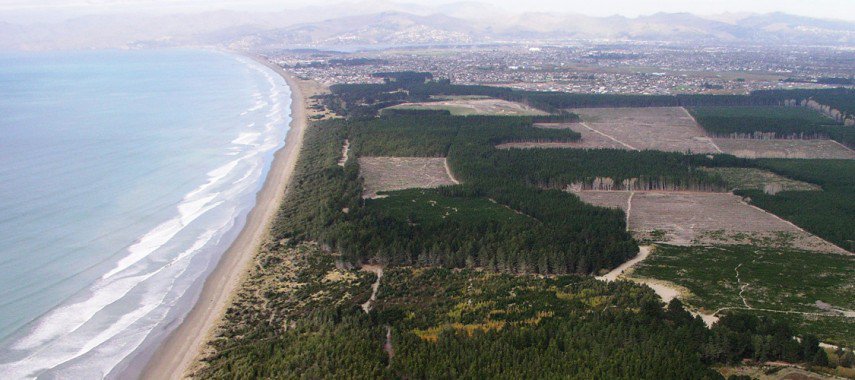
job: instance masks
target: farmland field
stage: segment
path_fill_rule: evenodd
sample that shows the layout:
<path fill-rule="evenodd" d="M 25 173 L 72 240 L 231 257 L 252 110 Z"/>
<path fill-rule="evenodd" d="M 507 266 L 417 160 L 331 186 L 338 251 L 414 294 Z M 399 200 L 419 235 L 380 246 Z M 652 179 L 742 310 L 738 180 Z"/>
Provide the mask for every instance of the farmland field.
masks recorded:
<path fill-rule="evenodd" d="M 707 313 L 718 311 L 735 310 L 773 314 L 777 318 L 784 317 L 792 320 L 828 342 L 851 345 L 855 343 L 855 256 L 849 255 L 827 254 L 790 249 L 775 249 L 744 246 L 685 247 L 662 245 L 657 247 L 649 257 L 634 268 L 630 276 L 638 278 L 650 278 L 670 282 L 688 290 L 685 301 Z"/>
<path fill-rule="evenodd" d="M 450 177 L 445 165 L 445 158 L 427 157 L 359 157 L 360 173 L 364 180 L 364 188 L 363 197 L 368 198 L 378 197 L 378 192 L 416 188 L 432 188 L 447 185 L 452 185 L 456 182 Z"/>

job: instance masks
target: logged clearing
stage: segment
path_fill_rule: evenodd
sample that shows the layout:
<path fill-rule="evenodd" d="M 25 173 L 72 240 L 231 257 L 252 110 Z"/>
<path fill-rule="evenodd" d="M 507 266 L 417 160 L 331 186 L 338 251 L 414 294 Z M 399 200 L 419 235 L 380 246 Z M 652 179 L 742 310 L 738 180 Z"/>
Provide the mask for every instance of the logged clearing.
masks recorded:
<path fill-rule="evenodd" d="M 725 167 L 721 168 L 701 168 L 701 170 L 717 174 L 726 181 L 731 188 L 747 190 L 760 190 L 773 195 L 782 191 L 818 191 L 822 190 L 820 186 L 813 184 L 787 178 L 765 170 L 753 168 L 740 168 Z"/>
<path fill-rule="evenodd" d="M 377 198 L 379 192 L 399 190 L 414 188 L 433 188 L 446 185 L 452 185 L 456 183 L 450 176 L 446 168 L 445 158 L 425 157 L 359 157 L 360 173 L 364 180 L 364 187 L 363 198 Z"/>
<path fill-rule="evenodd" d="M 592 130 L 581 123 L 536 123 L 533 127 L 548 129 L 570 129 L 581 134 L 581 138 L 577 141 L 571 142 L 520 142 L 506 143 L 495 146 L 500 149 L 521 148 L 567 148 L 590 149 L 612 148 L 613 149 L 629 149 L 620 143 Z"/>
<path fill-rule="evenodd" d="M 433 102 L 405 103 L 389 107 L 389 109 L 443 110 L 447 110 L 454 115 L 486 115 L 525 116 L 548 115 L 545 112 L 523 104 L 492 98 L 481 98 L 460 97 L 447 100 L 442 100 Z"/>
<path fill-rule="evenodd" d="M 583 121 L 582 126 L 605 139 L 605 145 L 596 147 L 603 148 L 613 147 L 617 142 L 617 148 L 635 150 L 652 150 L 703 153 L 716 153 L 720 151 L 686 110 L 681 107 L 648 107 L 646 108 L 590 108 L 572 109 L 571 112 L 579 114 Z M 574 128 L 574 130 L 581 133 L 581 128 Z"/>
<path fill-rule="evenodd" d="M 726 153 L 745 158 L 792 158 L 815 159 L 855 159 L 855 151 L 848 148 L 832 140 L 787 140 L 737 139 L 715 138 L 712 140 Z"/>
<path fill-rule="evenodd" d="M 628 212 L 628 227 L 637 238 L 680 245 L 743 244 L 755 244 L 765 246 L 789 247 L 824 252 L 847 253 L 840 248 L 798 228 L 790 223 L 760 209 L 747 204 L 738 196 L 726 193 L 662 192 L 598 191 L 577 191 L 573 193 L 588 203 L 604 207 L 619 208 Z"/>

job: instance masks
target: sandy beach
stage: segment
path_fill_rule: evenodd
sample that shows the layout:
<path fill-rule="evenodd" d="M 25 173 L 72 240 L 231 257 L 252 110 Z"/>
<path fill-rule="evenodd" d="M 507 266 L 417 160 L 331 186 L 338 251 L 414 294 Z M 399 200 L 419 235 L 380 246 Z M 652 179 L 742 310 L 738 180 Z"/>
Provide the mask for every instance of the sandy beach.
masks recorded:
<path fill-rule="evenodd" d="M 172 379 L 183 378 L 186 372 L 194 362 L 215 327 L 221 319 L 224 311 L 248 269 L 248 265 L 269 232 L 269 227 L 277 212 L 295 168 L 307 123 L 306 101 L 298 80 L 277 66 L 260 57 L 255 59 L 273 70 L 284 78 L 290 88 L 291 94 L 291 122 L 284 147 L 276 152 L 264 185 L 257 195 L 256 205 L 249 214 L 245 225 L 236 239 L 222 257 L 214 270 L 207 278 L 198 301 L 177 329 L 172 332 L 154 353 L 140 376 L 144 379 Z"/>

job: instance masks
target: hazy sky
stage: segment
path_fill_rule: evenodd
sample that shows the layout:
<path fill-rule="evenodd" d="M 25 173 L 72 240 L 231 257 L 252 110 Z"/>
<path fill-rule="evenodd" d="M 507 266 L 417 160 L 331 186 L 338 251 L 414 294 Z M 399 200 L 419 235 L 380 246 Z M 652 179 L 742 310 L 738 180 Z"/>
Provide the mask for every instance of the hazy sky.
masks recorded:
<path fill-rule="evenodd" d="M 509 0 L 483 1 L 511 11 L 552 11 L 569 12 L 600 16 L 619 14 L 630 17 L 660 12 L 689 12 L 702 15 L 718 14 L 728 12 L 772 12 L 777 11 L 807 16 L 855 21 L 855 0 L 658 0 L 654 1 L 632 0 L 541 0 L 531 1 Z M 298 8 L 303 6 L 336 3 L 343 1 L 301 0 L 154 0 L 0 0 L 0 12 L 6 13 L 53 14 L 63 13 L 75 15 L 94 13 L 139 11 L 152 12 L 181 12 L 223 9 L 246 10 L 278 10 Z M 431 1 L 403 0 L 398 3 L 439 4 L 454 3 L 454 0 L 437 0 Z"/>

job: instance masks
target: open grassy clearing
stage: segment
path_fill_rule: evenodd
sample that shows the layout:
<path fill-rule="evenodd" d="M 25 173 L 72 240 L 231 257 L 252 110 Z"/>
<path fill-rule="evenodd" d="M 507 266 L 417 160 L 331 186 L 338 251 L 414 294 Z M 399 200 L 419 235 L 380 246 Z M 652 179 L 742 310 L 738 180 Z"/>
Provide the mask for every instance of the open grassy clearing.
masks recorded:
<path fill-rule="evenodd" d="M 743 158 L 790 158 L 813 159 L 855 159 L 855 151 L 848 148 L 832 140 L 776 140 L 712 138 L 716 145 L 724 152 Z"/>
<path fill-rule="evenodd" d="M 439 194 L 436 190 L 414 189 L 382 193 L 383 198 L 367 200 L 366 207 L 374 208 L 390 217 L 409 220 L 413 223 L 438 223 L 455 221 L 462 223 L 503 222 L 519 219 L 526 221 L 533 221 L 535 220 L 512 210 L 505 206 L 494 203 L 485 198 L 474 198 L 450 197 Z"/>
<path fill-rule="evenodd" d="M 586 127 L 614 142 L 616 141 L 623 145 L 622 149 L 671 151 L 682 152 L 690 151 L 696 153 L 717 153 L 718 151 L 706 136 L 703 130 L 682 107 L 647 107 L 645 108 L 589 108 L 571 109 L 572 112 L 580 115 Z"/>
<path fill-rule="evenodd" d="M 360 157 L 358 161 L 360 166 L 360 174 L 364 180 L 363 198 L 372 198 L 377 197 L 379 192 L 417 188 L 433 188 L 448 185 L 452 185 L 456 183 L 450 176 L 446 169 L 445 158 L 427 157 Z"/>
<path fill-rule="evenodd" d="M 446 101 L 451 101 L 472 100 L 477 100 L 492 99 L 488 96 L 476 95 L 431 95 L 430 98 L 431 100 Z"/>
<path fill-rule="evenodd" d="M 393 106 L 387 109 L 441 110 L 447 110 L 453 115 L 463 116 L 474 115 L 522 116 L 528 116 L 547 115 L 547 113 L 529 106 L 522 104 L 499 99 L 479 97 L 455 97 L 448 100 L 439 100 L 434 102 L 406 103 Z"/>
<path fill-rule="evenodd" d="M 702 170 L 717 174 L 729 184 L 732 188 L 746 190 L 750 189 L 757 190 L 762 190 L 768 194 L 775 194 L 782 191 L 818 191 L 822 190 L 820 186 L 813 184 L 787 178 L 769 171 L 755 168 L 739 168 L 723 167 L 721 168 L 702 168 Z"/>
<path fill-rule="evenodd" d="M 819 251 L 843 253 L 843 250 L 768 213 L 747 204 L 738 196 L 726 193 L 676 192 L 577 191 L 573 192 L 587 203 L 607 207 L 623 209 L 628 215 L 628 225 L 634 236 L 639 239 L 682 245 L 701 244 L 741 244 L 750 243 L 776 247 L 791 247 Z"/>
<path fill-rule="evenodd" d="M 688 290 L 685 301 L 706 313 L 730 310 L 746 310 L 773 314 L 777 318 L 784 317 L 805 326 L 825 341 L 850 346 L 855 345 L 855 285 L 855 257 L 850 255 L 825 254 L 791 249 L 778 249 L 744 246 L 685 247 L 660 244 L 649 257 L 634 268 L 629 276 L 637 278 L 650 278 L 670 282 Z"/>

